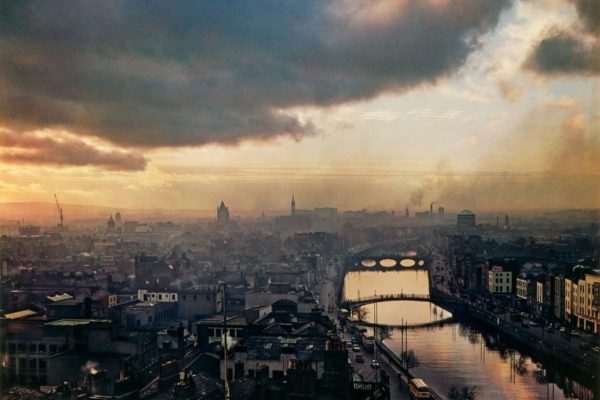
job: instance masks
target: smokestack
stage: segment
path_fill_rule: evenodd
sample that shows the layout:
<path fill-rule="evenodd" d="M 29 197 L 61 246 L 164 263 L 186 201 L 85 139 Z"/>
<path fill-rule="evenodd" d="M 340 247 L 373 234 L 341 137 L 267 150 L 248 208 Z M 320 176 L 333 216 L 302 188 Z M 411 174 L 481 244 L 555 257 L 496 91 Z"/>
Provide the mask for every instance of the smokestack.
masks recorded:
<path fill-rule="evenodd" d="M 405 212 L 405 217 L 408 218 L 409 218 L 409 211 L 408 207 L 406 207 Z"/>
<path fill-rule="evenodd" d="M 434 202 L 430 203 L 430 217 L 433 217 L 433 204 L 435 203 L 432 203 Z"/>

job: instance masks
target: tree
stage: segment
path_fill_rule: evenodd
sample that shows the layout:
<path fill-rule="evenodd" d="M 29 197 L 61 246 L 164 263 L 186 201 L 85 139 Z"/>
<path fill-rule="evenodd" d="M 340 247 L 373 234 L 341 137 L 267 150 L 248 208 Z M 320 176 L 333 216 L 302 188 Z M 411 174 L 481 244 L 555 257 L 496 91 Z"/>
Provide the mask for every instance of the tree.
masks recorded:
<path fill-rule="evenodd" d="M 378 341 L 382 341 L 391 338 L 392 334 L 390 327 L 378 327 L 377 332 L 377 336 Z"/>
<path fill-rule="evenodd" d="M 353 314 L 355 315 L 357 321 L 361 322 L 361 323 L 366 319 L 369 314 L 369 310 L 366 307 L 362 306 L 353 310 Z"/>
<path fill-rule="evenodd" d="M 465 386 L 459 387 L 452 385 L 447 395 L 449 400 L 475 400 L 477 397 L 477 391 L 476 393 L 477 387 L 475 386 Z"/>
<path fill-rule="evenodd" d="M 404 367 L 407 371 L 411 369 L 411 368 L 415 368 L 419 366 L 420 362 L 413 350 L 409 350 L 401 353 L 400 358 L 404 366 Z"/>

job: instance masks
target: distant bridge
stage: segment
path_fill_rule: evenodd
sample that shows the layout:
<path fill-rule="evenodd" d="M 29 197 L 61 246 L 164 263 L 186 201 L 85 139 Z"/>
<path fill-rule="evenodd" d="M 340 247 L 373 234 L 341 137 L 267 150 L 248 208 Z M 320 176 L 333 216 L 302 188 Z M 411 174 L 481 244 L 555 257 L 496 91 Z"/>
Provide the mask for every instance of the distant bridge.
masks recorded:
<path fill-rule="evenodd" d="M 340 307 L 349 309 L 353 309 L 359 307 L 369 304 L 378 302 L 393 301 L 431 301 L 431 296 L 428 294 L 405 294 L 402 293 L 398 294 L 393 294 L 377 295 L 365 297 L 359 299 L 345 300 L 340 301 Z"/>

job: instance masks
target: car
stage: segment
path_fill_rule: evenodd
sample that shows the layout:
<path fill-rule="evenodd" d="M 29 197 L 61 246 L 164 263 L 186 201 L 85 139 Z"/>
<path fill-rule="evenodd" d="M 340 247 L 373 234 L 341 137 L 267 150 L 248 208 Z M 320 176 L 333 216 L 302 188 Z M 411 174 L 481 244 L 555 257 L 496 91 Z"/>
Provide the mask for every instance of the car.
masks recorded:
<path fill-rule="evenodd" d="M 357 354 L 355 358 L 355 361 L 358 363 L 364 363 L 364 356 L 361 354 Z"/>
<path fill-rule="evenodd" d="M 353 352 L 360 352 L 360 347 L 358 345 L 354 345 L 352 348 Z"/>
<path fill-rule="evenodd" d="M 595 347 L 591 347 L 593 348 L 591 349 L 593 352 L 600 353 L 600 346 L 593 346 Z"/>
<path fill-rule="evenodd" d="M 579 336 L 580 334 L 578 331 L 574 330 L 570 332 L 571 336 Z"/>
<path fill-rule="evenodd" d="M 533 327 L 536 327 L 540 325 L 537 322 L 533 321 L 529 321 L 529 325 Z"/>
<path fill-rule="evenodd" d="M 380 365 L 378 361 L 376 360 L 372 360 L 371 365 L 372 368 L 379 368 Z"/>

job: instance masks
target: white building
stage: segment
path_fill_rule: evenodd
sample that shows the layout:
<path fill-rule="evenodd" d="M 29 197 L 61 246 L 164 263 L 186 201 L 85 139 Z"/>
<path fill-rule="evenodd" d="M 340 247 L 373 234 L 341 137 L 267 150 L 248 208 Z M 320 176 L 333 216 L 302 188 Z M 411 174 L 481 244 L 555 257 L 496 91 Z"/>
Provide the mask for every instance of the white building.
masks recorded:
<path fill-rule="evenodd" d="M 493 266 L 491 270 L 488 273 L 488 291 L 493 294 L 508 294 L 512 292 L 512 272 L 508 271 L 504 271 L 501 266 Z"/>
<path fill-rule="evenodd" d="M 516 297 L 522 299 L 527 300 L 528 290 L 528 279 L 519 277 L 516 280 Z"/>

